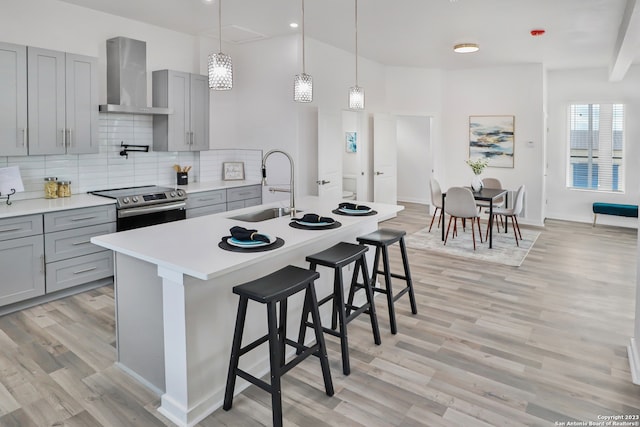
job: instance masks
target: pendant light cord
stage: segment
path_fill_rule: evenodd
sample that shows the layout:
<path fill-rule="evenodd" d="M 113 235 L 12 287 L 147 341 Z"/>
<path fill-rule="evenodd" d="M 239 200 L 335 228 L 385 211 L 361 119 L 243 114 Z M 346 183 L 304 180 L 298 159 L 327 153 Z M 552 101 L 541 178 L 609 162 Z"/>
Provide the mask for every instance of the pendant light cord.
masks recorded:
<path fill-rule="evenodd" d="M 355 66 L 356 88 L 358 85 L 358 0 L 355 0 Z"/>
<path fill-rule="evenodd" d="M 305 19 L 304 4 L 304 0 L 302 0 L 302 54 L 303 70 L 303 74 L 306 74 L 305 67 L 305 28 L 304 30 L 305 24 Z"/>
<path fill-rule="evenodd" d="M 222 32 L 221 25 L 221 8 L 222 0 L 218 0 L 219 2 L 219 15 L 218 13 L 219 21 L 219 52 L 222 52 L 222 41 L 221 36 Z"/>

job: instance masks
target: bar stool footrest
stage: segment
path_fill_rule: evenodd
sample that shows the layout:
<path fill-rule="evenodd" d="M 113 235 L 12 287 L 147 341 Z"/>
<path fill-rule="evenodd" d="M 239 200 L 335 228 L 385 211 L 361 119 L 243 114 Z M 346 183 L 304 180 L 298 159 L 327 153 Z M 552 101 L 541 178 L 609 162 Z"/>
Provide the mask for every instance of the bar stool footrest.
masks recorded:
<path fill-rule="evenodd" d="M 236 371 L 236 375 L 246 380 L 259 387 L 269 393 L 272 393 L 272 385 L 252 375 L 245 371 L 238 368 Z"/>
<path fill-rule="evenodd" d="M 268 341 L 269 337 L 268 335 L 264 335 L 264 336 L 256 340 L 249 344 L 244 347 L 240 348 L 239 352 L 239 356 L 241 356 L 247 353 L 262 344 Z"/>

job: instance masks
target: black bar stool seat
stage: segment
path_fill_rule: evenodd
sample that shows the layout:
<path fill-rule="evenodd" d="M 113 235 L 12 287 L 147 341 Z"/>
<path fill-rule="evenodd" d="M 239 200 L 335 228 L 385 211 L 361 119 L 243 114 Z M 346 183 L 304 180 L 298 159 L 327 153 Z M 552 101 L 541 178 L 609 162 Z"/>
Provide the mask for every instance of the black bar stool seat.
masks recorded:
<path fill-rule="evenodd" d="M 409 296 L 412 314 L 417 314 L 417 309 L 404 238 L 406 231 L 387 229 L 380 229 L 356 239 L 359 243 L 377 247 L 376 250 L 372 275 L 371 280 L 373 291 L 386 294 L 390 321 L 390 327 L 392 335 L 397 333 L 397 326 L 394 305 L 395 302 L 407 292 Z M 396 243 L 397 241 L 399 244 L 404 270 L 404 275 L 392 273 L 390 269 L 388 247 Z M 400 279 L 406 281 L 406 286 L 395 295 L 392 287 L 391 278 Z M 376 287 L 377 274 L 382 274 L 385 279 L 385 288 Z M 379 263 L 382 254 L 383 265 L 381 270 Z"/>
<path fill-rule="evenodd" d="M 299 292 L 306 290 L 303 311 L 307 315 L 301 320 L 305 321 L 310 312 L 314 324 L 321 325 L 314 282 L 320 276 L 317 272 L 293 266 L 288 266 L 266 276 L 234 287 L 232 291 L 240 296 L 223 407 L 226 411 L 231 409 L 237 375 L 272 394 L 272 403 L 273 425 L 282 427 L 281 376 L 310 355 L 319 356 L 325 386 L 326 394 L 332 396 L 334 392 L 323 333 L 320 326 L 314 327 L 316 338 L 315 344 L 308 346 L 286 338 L 287 310 L 287 298 Z M 241 347 L 247 308 L 249 299 L 267 305 L 268 333 L 243 347 Z M 269 346 L 270 368 L 270 384 L 237 367 L 240 357 L 267 341 Z M 285 345 L 294 346 L 297 355 L 285 364 Z M 279 304 L 279 320 L 276 309 Z"/>
<path fill-rule="evenodd" d="M 373 301 L 373 290 L 369 278 L 365 254 L 368 250 L 367 246 L 343 242 L 341 242 L 325 250 L 306 257 L 306 259 L 310 264 L 310 269 L 315 271 L 318 265 L 334 269 L 334 283 L 333 292 L 318 302 L 318 307 L 332 300 L 332 323 L 331 328 L 322 327 L 322 330 L 326 333 L 340 338 L 341 346 L 343 373 L 349 376 L 350 370 L 347 329 L 346 325 L 362 313 L 368 314 L 370 318 L 374 340 L 378 346 L 381 342 L 379 329 Z M 366 294 L 366 302 L 361 306 L 354 306 L 352 297 L 347 304 L 344 299 L 345 295 L 342 274 L 342 268 L 354 262 L 355 266 L 350 285 L 350 295 L 360 289 L 364 289 Z M 308 312 L 303 312 L 303 321 L 300 326 L 298 343 L 303 345 L 307 327 L 315 327 L 320 326 L 314 321 L 308 322 Z M 359 274 L 364 282 L 358 283 Z"/>

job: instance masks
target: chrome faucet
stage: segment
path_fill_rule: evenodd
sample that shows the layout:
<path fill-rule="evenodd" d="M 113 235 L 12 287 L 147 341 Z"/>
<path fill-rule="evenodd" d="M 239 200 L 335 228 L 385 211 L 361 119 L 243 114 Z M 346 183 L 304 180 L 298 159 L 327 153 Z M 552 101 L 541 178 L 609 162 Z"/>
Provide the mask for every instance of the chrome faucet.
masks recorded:
<path fill-rule="evenodd" d="M 294 167 L 294 162 L 291 156 L 287 153 L 281 150 L 275 149 L 267 152 L 264 156 L 262 160 L 262 184 L 263 186 L 267 185 L 266 180 L 266 161 L 271 154 L 276 153 L 280 153 L 287 157 L 290 163 L 290 214 L 293 218 L 296 214 L 295 202 Z M 272 188 L 270 190 L 271 192 L 280 191 L 284 191 L 280 189 Z"/>

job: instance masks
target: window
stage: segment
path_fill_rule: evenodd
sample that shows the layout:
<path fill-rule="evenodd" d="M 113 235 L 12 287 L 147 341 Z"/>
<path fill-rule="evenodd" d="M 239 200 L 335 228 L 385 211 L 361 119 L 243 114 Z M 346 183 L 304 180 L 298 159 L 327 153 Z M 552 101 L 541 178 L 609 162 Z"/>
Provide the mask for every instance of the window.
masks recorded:
<path fill-rule="evenodd" d="M 620 192 L 624 191 L 624 167 L 623 163 L 624 135 L 624 104 L 574 104 L 569 107 L 569 164 L 567 176 L 567 186 L 571 188 L 585 189 L 597 191 Z"/>

